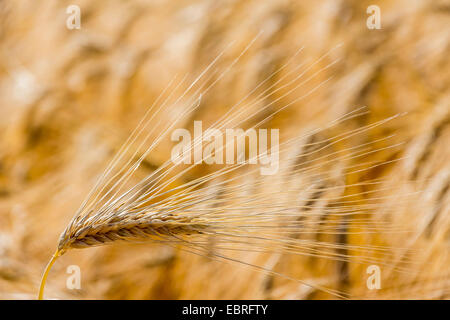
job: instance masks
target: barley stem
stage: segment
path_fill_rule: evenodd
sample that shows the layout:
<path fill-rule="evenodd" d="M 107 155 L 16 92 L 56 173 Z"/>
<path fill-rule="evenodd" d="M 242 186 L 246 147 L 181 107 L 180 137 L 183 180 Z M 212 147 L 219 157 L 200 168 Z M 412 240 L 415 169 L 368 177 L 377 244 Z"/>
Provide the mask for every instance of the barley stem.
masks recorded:
<path fill-rule="evenodd" d="M 38 300 L 43 300 L 45 283 L 50 270 L 57 258 L 61 255 L 59 250 L 56 250 L 51 259 L 47 265 L 42 276 L 40 286 L 38 298 Z"/>

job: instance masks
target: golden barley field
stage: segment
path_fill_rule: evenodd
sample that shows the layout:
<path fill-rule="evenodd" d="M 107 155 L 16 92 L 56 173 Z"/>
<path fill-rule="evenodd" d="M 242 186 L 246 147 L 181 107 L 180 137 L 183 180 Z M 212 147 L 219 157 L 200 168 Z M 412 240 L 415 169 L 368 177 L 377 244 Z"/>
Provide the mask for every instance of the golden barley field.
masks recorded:
<path fill-rule="evenodd" d="M 393 1 L 337 0 L 198 0 L 176 1 L 153 0 L 107 1 L 5 0 L 0 3 L 0 299 L 36 299 L 43 270 L 58 245 L 59 237 L 115 154 L 122 149 L 125 161 L 140 159 L 139 168 L 124 184 L 125 191 L 150 174 L 158 178 L 153 190 L 160 184 L 173 189 L 219 171 L 219 166 L 201 164 L 184 174 L 180 168 L 169 176 L 156 174 L 170 158 L 175 142 L 166 137 L 147 153 L 135 145 L 149 146 L 163 132 L 181 128 L 193 131 L 194 120 L 212 124 L 245 97 L 254 102 L 239 106 L 237 116 L 223 127 L 264 125 L 279 130 L 280 143 L 290 147 L 280 157 L 278 174 L 262 176 L 245 167 L 227 175 L 227 188 L 220 183 L 226 176 L 219 175 L 204 188 L 176 205 L 161 208 L 176 216 L 191 214 L 197 218 L 166 232 L 165 236 L 190 236 L 171 245 L 150 240 L 144 243 L 125 242 L 68 251 L 56 261 L 47 278 L 45 299 L 60 299 L 449 299 L 450 291 L 450 1 L 404 0 Z M 161 108 L 128 149 L 120 148 L 156 101 Z M 369 5 L 379 6 L 381 29 L 368 29 Z M 375 265 L 380 270 L 380 288 L 368 287 L 369 267 Z M 80 28 L 69 28 L 70 4 L 80 7 Z M 69 288 L 72 266 L 80 268 L 80 288 Z M 274 225 L 264 224 L 264 216 L 278 222 Z M 193 208 L 180 205 L 197 199 Z M 80 240 L 79 246 L 90 246 L 91 242 Z M 196 231 L 203 238 L 198 245 Z M 207 212 L 200 220 L 198 212 Z"/>

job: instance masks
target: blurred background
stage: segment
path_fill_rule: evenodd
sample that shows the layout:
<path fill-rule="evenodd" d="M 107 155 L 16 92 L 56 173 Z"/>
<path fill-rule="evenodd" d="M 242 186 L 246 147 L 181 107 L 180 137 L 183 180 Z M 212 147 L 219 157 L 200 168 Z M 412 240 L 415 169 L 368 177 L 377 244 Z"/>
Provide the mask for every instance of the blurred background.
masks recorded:
<path fill-rule="evenodd" d="M 288 61 L 303 46 L 298 62 L 313 63 L 334 48 L 311 72 L 319 70 L 335 59 L 340 61 L 320 74 L 317 80 L 294 94 L 300 96 L 328 77 L 334 77 L 307 99 L 299 101 L 272 120 L 287 136 L 297 128 L 330 121 L 360 106 L 367 106 L 370 112 L 363 124 L 404 112 L 408 115 L 371 133 L 371 139 L 395 132 L 397 141 L 402 141 L 401 154 L 409 157 L 396 168 L 375 174 L 405 188 L 417 187 L 426 191 L 413 202 L 398 209 L 395 218 L 416 228 L 412 234 L 380 241 L 414 249 L 417 266 L 413 273 L 392 276 L 378 293 L 366 291 L 366 274 L 361 271 L 345 281 L 346 290 L 377 298 L 450 298 L 450 187 L 450 1 L 404 0 L 393 1 L 329 0 L 312 1 L 284 0 L 100 1 L 2 0 L 0 7 L 0 299 L 35 299 L 42 271 L 57 244 L 58 238 L 98 176 L 150 106 L 175 75 L 197 75 L 232 42 L 218 65 L 225 69 L 259 33 L 264 31 L 226 78 L 211 90 L 196 113 L 185 124 L 220 114 L 268 75 Z M 73 251 L 58 260 L 50 274 L 46 290 L 47 298 L 76 299 L 287 299 L 328 298 L 297 282 L 272 280 L 255 270 L 191 255 L 160 245 L 114 245 L 107 247 Z M 313 262 L 295 265 L 283 261 L 281 268 L 289 269 L 333 287 L 333 270 Z M 171 145 L 162 145 L 146 160 L 149 173 L 169 158 Z M 82 289 L 73 291 L 66 288 L 68 265 L 79 265 L 82 272 Z M 377 4 L 381 11 L 381 30 L 367 28 L 367 6 Z M 70 4 L 81 8 L 81 29 L 69 29 L 66 24 Z M 394 155 L 384 154 L 386 161 Z"/>

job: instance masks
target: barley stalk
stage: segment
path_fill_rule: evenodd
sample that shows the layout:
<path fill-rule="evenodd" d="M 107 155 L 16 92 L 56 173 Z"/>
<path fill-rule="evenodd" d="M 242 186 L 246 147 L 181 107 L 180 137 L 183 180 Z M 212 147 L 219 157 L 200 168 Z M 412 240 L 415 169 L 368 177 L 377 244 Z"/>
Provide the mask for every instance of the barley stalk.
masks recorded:
<path fill-rule="evenodd" d="M 390 196 L 381 195 L 363 203 L 359 197 L 386 191 L 382 180 L 371 180 L 340 185 L 326 176 L 338 173 L 353 174 L 388 165 L 398 160 L 363 162 L 367 155 L 396 148 L 399 144 L 389 143 L 391 136 L 385 138 L 388 146 L 378 147 L 383 139 L 360 144 L 340 151 L 334 148 L 341 143 L 385 124 L 399 115 L 327 138 L 320 138 L 321 134 L 347 121 L 366 114 L 366 108 L 358 108 L 330 122 L 324 127 L 283 142 L 280 146 L 279 154 L 285 164 L 275 179 L 257 175 L 258 169 L 249 168 L 250 160 L 260 160 L 261 155 L 237 164 L 229 165 L 196 179 L 175 187 L 171 185 L 197 165 L 175 166 L 169 159 L 154 172 L 129 188 L 127 184 L 142 162 L 169 133 L 200 106 L 202 97 L 222 78 L 255 42 L 256 37 L 230 65 L 211 82 L 209 72 L 215 65 L 222 53 L 172 102 L 158 98 L 120 150 L 60 237 L 57 250 L 44 271 L 39 292 L 39 299 L 43 299 L 45 282 L 55 260 L 69 249 L 94 247 L 119 241 L 139 242 L 152 241 L 182 246 L 188 251 L 207 256 L 212 237 L 219 253 L 213 253 L 214 258 L 231 261 L 251 266 L 264 272 L 291 278 L 267 268 L 236 259 L 226 254 L 235 251 L 287 253 L 343 261 L 357 260 L 361 262 L 386 264 L 399 271 L 405 270 L 403 265 L 387 262 L 397 248 L 343 244 L 307 238 L 311 234 L 324 236 L 335 235 L 350 235 L 349 226 L 367 228 L 366 232 L 399 232 L 395 225 L 383 224 L 382 219 L 375 219 L 383 205 L 379 200 L 388 200 Z M 314 86 L 307 94 L 294 98 L 277 110 L 264 114 L 275 103 L 287 97 L 331 67 L 336 61 L 312 72 L 330 53 L 327 53 L 298 73 L 299 66 L 290 67 L 292 60 L 273 73 L 212 125 L 224 130 L 236 122 L 242 124 L 258 116 L 260 120 L 250 128 L 260 127 L 281 111 L 308 97 L 327 83 L 327 79 Z M 178 105 L 184 98 L 187 107 L 174 121 L 166 126 L 152 143 L 147 142 L 157 126 L 146 135 L 145 131 L 158 113 Z M 250 96 L 256 92 L 275 74 L 287 67 L 295 77 L 277 89 L 268 88 L 251 100 Z M 345 292 L 295 279 L 291 279 L 342 298 L 349 297 Z M 283 95 L 249 115 L 245 113 L 247 109 L 276 94 Z M 372 188 L 347 195 L 342 190 L 363 187 Z M 169 97 L 182 85 L 184 78 L 179 84 L 168 86 Z M 412 194 L 396 196 L 398 203 Z M 343 168 L 333 167 L 340 161 L 348 164 Z M 375 252 L 383 257 L 370 256 L 366 252 Z M 194 140 L 191 149 L 203 142 Z M 330 220 L 326 223 L 320 220 L 325 216 Z M 277 197 L 273 198 L 272 191 L 277 189 Z M 353 250 L 354 255 L 348 254 L 344 250 Z M 284 75 L 276 83 L 286 80 Z M 309 197 L 298 197 L 305 192 Z M 358 164 L 349 164 L 356 159 Z M 217 195 L 222 193 L 224 200 Z"/>

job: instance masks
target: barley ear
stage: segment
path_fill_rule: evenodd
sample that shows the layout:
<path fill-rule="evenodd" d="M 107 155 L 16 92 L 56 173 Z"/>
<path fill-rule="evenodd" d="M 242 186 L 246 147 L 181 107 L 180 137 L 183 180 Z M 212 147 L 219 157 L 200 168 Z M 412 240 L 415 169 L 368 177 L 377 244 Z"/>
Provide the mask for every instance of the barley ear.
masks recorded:
<path fill-rule="evenodd" d="M 61 255 L 61 252 L 58 248 L 55 253 L 53 255 L 51 259 L 47 265 L 42 276 L 39 291 L 38 300 L 43 300 L 44 293 L 44 289 L 47 277 L 50 270 L 57 258 Z"/>

